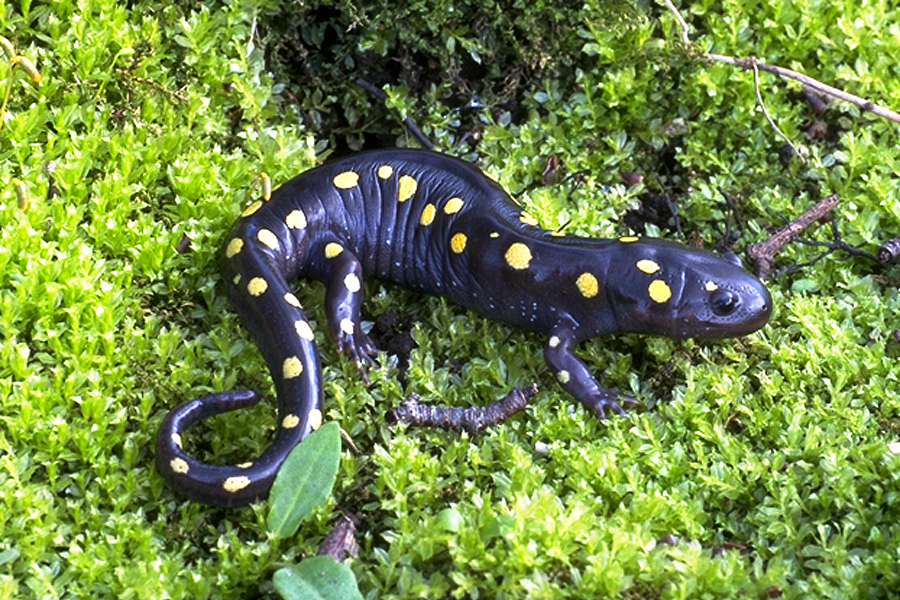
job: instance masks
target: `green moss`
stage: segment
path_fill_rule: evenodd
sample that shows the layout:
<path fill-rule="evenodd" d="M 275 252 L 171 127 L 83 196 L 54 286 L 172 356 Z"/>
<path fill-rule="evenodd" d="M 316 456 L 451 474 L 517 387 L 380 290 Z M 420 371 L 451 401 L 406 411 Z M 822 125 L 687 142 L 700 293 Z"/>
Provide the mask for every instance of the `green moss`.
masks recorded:
<path fill-rule="evenodd" d="M 823 195 L 839 192 L 838 223 L 846 241 L 872 249 L 899 230 L 897 125 L 837 102 L 816 117 L 794 84 L 761 73 L 765 103 L 786 134 L 809 149 L 809 161 L 781 166 L 778 139 L 758 111 L 750 72 L 694 60 L 678 51 L 678 26 L 662 9 L 611 3 L 390 3 L 245 1 L 214 6 L 89 1 L 0 4 L 0 33 L 41 70 L 41 84 L 15 76 L 0 139 L 0 596 L 14 598 L 274 598 L 273 573 L 314 553 L 331 520 L 322 510 L 291 540 L 275 541 L 265 534 L 265 505 L 225 512 L 186 502 L 165 487 L 153 468 L 152 444 L 157 425 L 169 408 L 207 391 L 250 386 L 271 394 L 267 371 L 218 287 L 217 248 L 240 207 L 259 195 L 261 171 L 277 184 L 335 151 L 406 139 L 394 115 L 411 115 L 441 147 L 478 160 L 547 227 L 594 235 L 626 234 L 622 218 L 644 191 L 668 186 L 690 239 L 713 245 L 727 217 L 719 187 L 733 196 L 745 222 L 741 245 L 760 240 Z M 326 415 L 350 434 L 361 453 L 344 452 L 333 502 L 360 514 L 360 557 L 350 563 L 368 598 L 621 598 L 843 597 L 856 588 L 883 598 L 899 587 L 900 459 L 885 447 L 900 431 L 896 360 L 897 269 L 829 258 L 770 283 L 777 310 L 767 329 L 741 340 L 701 343 L 618 336 L 585 344 L 580 353 L 607 384 L 638 396 L 646 407 L 628 418 L 599 423 L 556 388 L 541 361 L 542 339 L 477 317 L 441 300 L 369 282 L 367 315 L 400 312 L 418 345 L 403 383 L 394 358 L 382 356 L 367 388 L 325 335 L 321 285 L 304 285 L 298 293 L 314 322 L 325 371 Z M 877 2 L 697 3 L 681 6 L 699 51 L 759 56 L 897 109 L 900 105 L 898 9 Z M 479 437 L 386 427 L 382 414 L 411 390 L 440 403 L 484 405 L 531 381 L 542 391 L 527 410 Z M 185 442 L 205 458 L 239 461 L 267 446 L 272 404 L 197 427 Z M 351 84 L 360 74 L 388 88 L 391 114 Z M 545 186 L 539 180 L 549 154 L 560 159 L 563 183 Z M 779 258 L 780 266 L 811 259 L 815 250 L 792 244 Z M 824 141 L 806 139 L 808 125 L 819 118 L 829 125 Z M 620 181 L 622 169 L 644 174 L 644 185 L 628 189 Z M 20 210 L 13 178 L 26 184 L 29 203 Z"/>

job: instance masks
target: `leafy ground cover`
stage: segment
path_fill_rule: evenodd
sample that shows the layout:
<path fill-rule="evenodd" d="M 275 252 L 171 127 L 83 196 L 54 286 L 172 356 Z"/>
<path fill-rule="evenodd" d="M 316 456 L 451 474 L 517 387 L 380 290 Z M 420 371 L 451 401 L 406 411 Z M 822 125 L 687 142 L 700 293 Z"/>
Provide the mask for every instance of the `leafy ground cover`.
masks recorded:
<path fill-rule="evenodd" d="M 277 183 L 333 154 L 380 144 L 409 143 L 396 117 L 411 115 L 442 149 L 470 157 L 517 195 L 545 227 L 603 236 L 627 233 L 622 217 L 662 181 L 678 203 L 687 242 L 711 246 L 726 230 L 721 188 L 733 198 L 745 222 L 740 245 L 759 240 L 827 193 L 841 194 L 836 217 L 845 242 L 871 250 L 900 231 L 898 125 L 838 102 L 815 114 L 797 86 L 762 75 L 764 102 L 787 136 L 808 149 L 807 161 L 783 161 L 782 143 L 758 110 L 751 73 L 695 60 L 679 46 L 679 27 L 664 6 L 655 4 L 413 1 L 396 8 L 347 0 L 299 4 L 252 0 L 215 5 L 87 0 L 48 3 L 0 1 L 0 35 L 10 41 L 0 80 L 9 89 L 0 142 L 0 596 L 11 598 L 275 598 L 272 576 L 278 568 L 314 554 L 338 506 L 360 515 L 360 557 L 350 562 L 365 598 L 577 598 L 890 597 L 900 586 L 900 458 L 887 447 L 900 433 L 897 366 L 898 268 L 830 257 L 770 282 L 777 309 L 769 327 L 745 339 L 703 344 L 623 336 L 588 343 L 582 352 L 606 383 L 638 396 L 646 407 L 627 418 L 598 423 L 556 388 L 542 364 L 540 339 L 469 314 L 445 302 L 369 282 L 367 313 L 398 312 L 417 343 L 402 381 L 395 358 L 383 355 L 367 389 L 320 328 L 316 333 L 324 363 L 327 418 L 339 422 L 360 451 L 344 450 L 333 499 L 291 539 L 267 535 L 265 505 L 226 512 L 186 502 L 166 488 L 153 469 L 152 440 L 159 421 L 177 403 L 211 390 L 251 387 L 271 392 L 268 374 L 218 287 L 217 248 L 238 209 L 259 194 L 261 171 Z M 895 109 L 900 107 L 900 14 L 890 1 L 696 2 L 681 3 L 697 51 L 749 56 L 790 67 Z M 542 393 L 524 413 L 481 436 L 389 428 L 382 414 L 410 391 L 454 405 L 484 404 L 535 380 Z M 237 462 L 264 449 L 274 410 L 266 405 L 198 428 L 187 442 L 200 457 Z M 303 285 L 297 295 L 322 325 L 320 286 Z M 779 259 L 781 267 L 811 260 L 817 249 L 792 244 Z M 386 88 L 387 109 L 353 84 L 359 75 Z M 560 158 L 562 183 L 543 185 L 540 176 L 551 153 Z M 618 171 L 643 173 L 645 185 L 628 189 Z M 650 234 L 675 235 L 666 219 L 645 226 Z M 28 58 L 41 73 L 37 83 L 13 58 Z"/>

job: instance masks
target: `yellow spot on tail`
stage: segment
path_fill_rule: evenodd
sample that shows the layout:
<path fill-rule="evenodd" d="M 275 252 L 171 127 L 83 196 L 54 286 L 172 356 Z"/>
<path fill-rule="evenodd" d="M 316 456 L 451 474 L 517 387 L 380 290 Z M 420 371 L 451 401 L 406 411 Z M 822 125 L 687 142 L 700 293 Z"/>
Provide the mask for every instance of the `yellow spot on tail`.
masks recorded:
<path fill-rule="evenodd" d="M 344 282 L 346 289 L 352 293 L 358 292 L 361 288 L 361 284 L 358 276 L 354 273 L 350 273 L 344 278 Z"/>
<path fill-rule="evenodd" d="M 182 439 L 179 433 L 174 433 L 171 435 L 171 439 L 174 445 L 175 445 L 179 448 L 182 448 Z"/>
<path fill-rule="evenodd" d="M 230 493 L 234 493 L 247 487 L 251 482 L 250 478 L 243 476 L 236 476 L 234 477 L 230 477 L 225 480 L 223 484 L 223 489 Z"/>
<path fill-rule="evenodd" d="M 462 233 L 457 233 L 451 238 L 450 243 L 451 248 L 454 253 L 458 254 L 462 253 L 465 249 L 467 241 L 466 235 Z"/>
<path fill-rule="evenodd" d="M 638 241 L 640 239 L 636 236 L 624 236 L 619 238 L 619 241 L 623 243 L 633 243 Z"/>
<path fill-rule="evenodd" d="M 346 171 L 334 176 L 333 183 L 338 189 L 352 189 L 358 185 L 359 176 L 356 172 L 350 171 Z"/>
<path fill-rule="evenodd" d="M 560 383 L 565 384 L 570 381 L 570 373 L 566 370 L 561 370 L 555 375 Z"/>
<path fill-rule="evenodd" d="M 242 217 L 248 217 L 256 212 L 263 204 L 263 200 L 257 200 L 245 209 L 241 214 Z"/>
<path fill-rule="evenodd" d="M 301 209 L 296 209 L 287 215 L 285 221 L 288 227 L 294 229 L 304 229 L 307 225 L 307 221 L 305 213 Z"/>
<path fill-rule="evenodd" d="M 448 215 L 457 213 L 464 206 L 464 202 L 461 198 L 457 197 L 453 197 L 448 200 L 445 205 L 443 209 L 444 213 Z"/>
<path fill-rule="evenodd" d="M 233 279 L 233 283 L 234 285 L 238 285 L 242 278 L 240 273 L 239 273 L 235 275 Z"/>
<path fill-rule="evenodd" d="M 253 466 L 253 461 L 248 461 L 250 462 L 239 463 L 241 464 L 235 465 L 239 468 L 243 469 L 247 469 Z"/>
<path fill-rule="evenodd" d="M 551 348 L 555 348 L 558 347 L 561 341 L 559 337 L 554 335 L 549 338 L 548 344 Z"/>
<path fill-rule="evenodd" d="M 377 172 L 378 177 L 382 179 L 388 179 L 393 173 L 393 167 L 389 165 L 382 165 Z"/>
<path fill-rule="evenodd" d="M 499 237 L 499 232 L 491 232 L 489 235 L 490 238 L 495 239 Z"/>
<path fill-rule="evenodd" d="M 308 322 L 301 320 L 295 321 L 295 329 L 299 337 L 306 340 L 310 341 L 314 340 L 314 334 Z"/>
<path fill-rule="evenodd" d="M 185 474 L 189 472 L 189 466 L 187 462 L 181 458 L 176 457 L 170 461 L 170 467 L 174 473 Z"/>
<path fill-rule="evenodd" d="M 282 422 L 282 427 L 286 429 L 293 429 L 299 424 L 300 420 L 298 416 L 293 414 L 288 414 L 290 415 L 285 416 Z"/>
<path fill-rule="evenodd" d="M 531 226 L 537 226 L 538 224 L 537 219 L 527 212 L 523 211 L 520 215 L 519 220 L 524 224 Z"/>
<path fill-rule="evenodd" d="M 317 430 L 321 426 L 322 422 L 322 414 L 320 410 L 313 408 L 308 414 L 308 422 L 312 430 Z"/>
<path fill-rule="evenodd" d="M 423 209 L 422 213 L 420 217 L 420 224 L 424 226 L 428 226 L 433 222 L 435 215 L 436 210 L 434 204 L 427 204 Z"/>
<path fill-rule="evenodd" d="M 340 321 L 340 328 L 344 333 L 349 335 L 353 334 L 354 330 L 354 324 L 352 320 L 348 318 L 345 318 Z"/>
<path fill-rule="evenodd" d="M 267 289 L 268 285 L 265 279 L 259 277 L 255 277 L 249 281 L 247 288 L 249 292 L 252 296 L 258 296 L 264 293 Z"/>
<path fill-rule="evenodd" d="M 266 229 L 260 229 L 257 235 L 259 241 L 269 248 L 273 250 L 278 250 L 278 239 L 276 235 L 270 230 Z"/>
<path fill-rule="evenodd" d="M 343 251 L 343 247 L 337 243 L 333 242 L 326 244 L 324 251 L 325 257 L 330 259 L 335 257 L 339 255 Z"/>
<path fill-rule="evenodd" d="M 287 292 L 284 296 L 285 301 L 289 304 L 298 308 L 302 308 L 301 304 L 294 294 Z"/>
<path fill-rule="evenodd" d="M 650 274 L 656 273 L 660 269 L 659 265 L 655 262 L 651 260 L 647 259 L 637 261 L 636 265 L 639 270 L 645 273 Z"/>
<path fill-rule="evenodd" d="M 415 194 L 417 187 L 417 183 L 415 179 L 408 175 L 401 176 L 399 181 L 398 200 L 401 203 L 405 201 Z"/>
<path fill-rule="evenodd" d="M 283 379 L 291 379 L 297 377 L 302 373 L 303 369 L 302 363 L 298 357 L 294 356 L 284 359 L 283 368 Z"/>
<path fill-rule="evenodd" d="M 554 237 L 565 237 L 566 233 L 562 231 L 554 231 L 550 232 L 550 235 Z"/>
<path fill-rule="evenodd" d="M 705 285 L 705 287 L 706 291 L 711 292 L 718 290 L 718 286 L 715 282 L 711 281 L 707 281 Z"/>
<path fill-rule="evenodd" d="M 671 290 L 667 284 L 662 280 L 656 278 L 648 287 L 648 292 L 651 299 L 658 303 L 665 303 L 671 296 Z"/>
<path fill-rule="evenodd" d="M 599 286 L 598 281 L 594 275 L 588 272 L 583 273 L 577 278 L 576 283 L 577 288 L 584 297 L 589 298 L 596 296 L 599 290 Z"/>
<path fill-rule="evenodd" d="M 521 270 L 528 268 L 532 259 L 532 254 L 529 248 L 524 244 L 519 242 L 515 242 L 508 248 L 504 256 L 507 263 L 514 269 Z"/>
<path fill-rule="evenodd" d="M 226 248 L 226 257 L 231 258 L 236 255 L 242 250 L 243 244 L 243 240 L 239 238 L 233 238 L 228 244 Z"/>

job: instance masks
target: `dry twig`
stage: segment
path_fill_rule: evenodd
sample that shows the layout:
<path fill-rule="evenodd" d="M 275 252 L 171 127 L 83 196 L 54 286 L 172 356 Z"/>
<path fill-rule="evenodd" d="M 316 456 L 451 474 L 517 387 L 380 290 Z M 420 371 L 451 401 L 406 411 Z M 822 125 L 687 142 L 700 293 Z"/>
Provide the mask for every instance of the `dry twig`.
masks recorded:
<path fill-rule="evenodd" d="M 729 64 L 745 69 L 754 71 L 761 70 L 800 82 L 822 94 L 852 103 L 865 110 L 900 124 L 900 114 L 894 111 L 865 99 L 821 82 L 801 73 L 782 67 L 763 63 L 753 58 L 740 58 L 716 54 L 704 53 L 700 57 L 711 61 Z M 690 45 L 688 25 L 671 0 L 663 0 L 681 28 L 681 38 L 686 47 Z"/>
<path fill-rule="evenodd" d="M 746 251 L 746 255 L 749 265 L 754 273 L 761 279 L 765 279 L 769 274 L 774 262 L 774 256 L 788 243 L 797 239 L 798 235 L 812 224 L 826 216 L 838 204 L 839 198 L 837 194 L 832 194 L 819 201 L 800 216 L 781 228 L 766 240 L 749 246 Z"/>

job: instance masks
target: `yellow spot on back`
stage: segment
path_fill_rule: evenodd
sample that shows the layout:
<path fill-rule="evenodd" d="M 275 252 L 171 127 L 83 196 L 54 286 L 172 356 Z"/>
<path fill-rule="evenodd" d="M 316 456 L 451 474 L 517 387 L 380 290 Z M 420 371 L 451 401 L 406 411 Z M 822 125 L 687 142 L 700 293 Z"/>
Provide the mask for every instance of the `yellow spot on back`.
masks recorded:
<path fill-rule="evenodd" d="M 619 238 L 619 241 L 623 243 L 633 243 L 638 241 L 640 239 L 636 236 L 624 236 Z"/>
<path fill-rule="evenodd" d="M 554 335 L 549 338 L 548 344 L 551 348 L 555 348 L 558 347 L 561 341 L 559 337 Z"/>
<path fill-rule="evenodd" d="M 312 430 L 317 430 L 321 426 L 322 422 L 322 415 L 321 410 L 313 408 L 308 414 L 308 422 Z"/>
<path fill-rule="evenodd" d="M 637 261 L 636 265 L 639 270 L 645 273 L 650 274 L 656 273 L 660 268 L 658 264 L 652 260 L 646 259 Z"/>
<path fill-rule="evenodd" d="M 491 232 L 489 235 L 490 238 L 495 239 L 499 237 L 499 233 L 497 232 Z"/>
<path fill-rule="evenodd" d="M 295 321 L 295 329 L 299 337 L 310 341 L 314 340 L 314 334 L 308 322 L 301 320 Z"/>
<path fill-rule="evenodd" d="M 596 296 L 599 290 L 599 286 L 598 281 L 594 275 L 588 272 L 583 273 L 577 278 L 576 283 L 577 288 L 584 297 L 589 298 Z"/>
<path fill-rule="evenodd" d="M 250 485 L 251 481 L 247 476 L 236 476 L 234 477 L 230 477 L 225 480 L 223 484 L 223 489 L 230 493 L 234 493 L 243 489 Z"/>
<path fill-rule="evenodd" d="M 284 359 L 283 368 L 283 379 L 291 379 L 297 377 L 302 373 L 303 369 L 302 363 L 298 357 L 294 356 Z"/>
<path fill-rule="evenodd" d="M 350 171 L 346 171 L 334 176 L 333 183 L 338 189 L 352 189 L 358 185 L 359 176 L 356 172 Z"/>
<path fill-rule="evenodd" d="M 253 466 L 253 461 L 248 461 L 250 462 L 239 463 L 241 464 L 235 465 L 239 468 L 243 469 L 247 469 Z"/>
<path fill-rule="evenodd" d="M 294 428 L 299 424 L 300 420 L 298 416 L 293 414 L 290 414 L 285 416 L 282 422 L 282 427 L 286 429 L 290 429 Z"/>
<path fill-rule="evenodd" d="M 532 258 L 532 254 L 529 248 L 524 244 L 519 242 L 515 242 L 508 248 L 504 256 L 507 263 L 513 268 L 518 270 L 527 269 Z"/>
<path fill-rule="evenodd" d="M 179 433 L 174 433 L 170 436 L 172 441 L 178 448 L 182 448 L 182 439 Z"/>
<path fill-rule="evenodd" d="M 443 209 L 444 213 L 449 215 L 457 213 L 464 205 L 464 201 L 458 197 L 453 197 L 448 200 L 445 205 Z"/>
<path fill-rule="evenodd" d="M 451 248 L 454 253 L 459 254 L 463 252 L 466 246 L 467 238 L 465 234 L 461 233 L 457 233 L 451 238 L 450 243 Z"/>
<path fill-rule="evenodd" d="M 424 226 L 428 226 L 433 222 L 435 215 L 436 210 L 434 204 L 428 204 L 423 208 L 420 220 L 420 224 Z"/>
<path fill-rule="evenodd" d="M 350 273 L 345 276 L 344 281 L 345 286 L 347 290 L 353 293 L 357 292 L 361 289 L 361 284 L 358 276 L 354 273 Z"/>
<path fill-rule="evenodd" d="M 267 229 L 260 229 L 257 235 L 259 241 L 268 247 L 273 250 L 278 250 L 278 239 L 276 235 L 271 231 Z"/>
<path fill-rule="evenodd" d="M 187 462 L 181 458 L 176 457 L 170 461 L 170 467 L 174 473 L 184 474 L 189 471 L 189 466 Z"/>
<path fill-rule="evenodd" d="M 240 273 L 239 273 L 235 275 L 233 279 L 233 283 L 234 285 L 238 285 L 241 280 L 242 277 Z"/>
<path fill-rule="evenodd" d="M 259 174 L 263 185 L 263 198 L 266 202 L 271 199 L 271 182 L 270 178 L 267 173 L 263 172 Z"/>
<path fill-rule="evenodd" d="M 393 173 L 393 167 L 389 165 L 382 165 L 377 172 L 378 177 L 382 179 L 388 179 Z"/>
<path fill-rule="evenodd" d="M 522 211 L 519 218 L 522 223 L 526 225 L 533 226 L 539 225 L 537 219 L 525 211 Z"/>
<path fill-rule="evenodd" d="M 264 293 L 267 289 L 268 285 L 265 279 L 258 277 L 252 278 L 249 283 L 247 289 L 252 296 L 258 296 Z"/>
<path fill-rule="evenodd" d="M 566 370 L 561 370 L 555 375 L 560 383 L 565 384 L 570 381 L 570 373 Z"/>
<path fill-rule="evenodd" d="M 671 296 L 671 290 L 667 284 L 662 280 L 656 278 L 648 287 L 648 292 L 651 299 L 658 303 L 665 303 Z"/>
<path fill-rule="evenodd" d="M 339 255 L 343 251 L 343 247 L 337 243 L 333 242 L 326 244 L 324 251 L 325 257 L 330 259 L 335 257 Z"/>
<path fill-rule="evenodd" d="M 263 200 L 257 200 L 246 208 L 241 214 L 242 217 L 247 217 L 255 213 L 263 204 Z"/>
<path fill-rule="evenodd" d="M 304 229 L 307 225 L 307 220 L 304 212 L 300 209 L 296 209 L 287 215 L 285 221 L 288 227 L 294 229 Z"/>
<path fill-rule="evenodd" d="M 231 258 L 236 255 L 240 252 L 243 246 L 243 240 L 239 238 L 233 238 L 228 244 L 226 248 L 226 257 Z"/>
<path fill-rule="evenodd" d="M 292 293 L 288 292 L 284 296 L 285 301 L 289 304 L 298 308 L 302 308 L 301 304 L 297 298 Z"/>
<path fill-rule="evenodd" d="M 417 183 L 415 179 L 408 175 L 401 176 L 399 181 L 398 200 L 401 203 L 405 201 L 415 194 L 417 187 Z"/>
<path fill-rule="evenodd" d="M 707 281 L 705 285 L 705 287 L 706 291 L 711 292 L 718 290 L 718 286 L 715 282 L 711 281 Z"/>
<path fill-rule="evenodd" d="M 553 231 L 549 233 L 551 234 L 550 235 L 554 237 L 565 237 L 566 233 L 562 231 Z"/>

